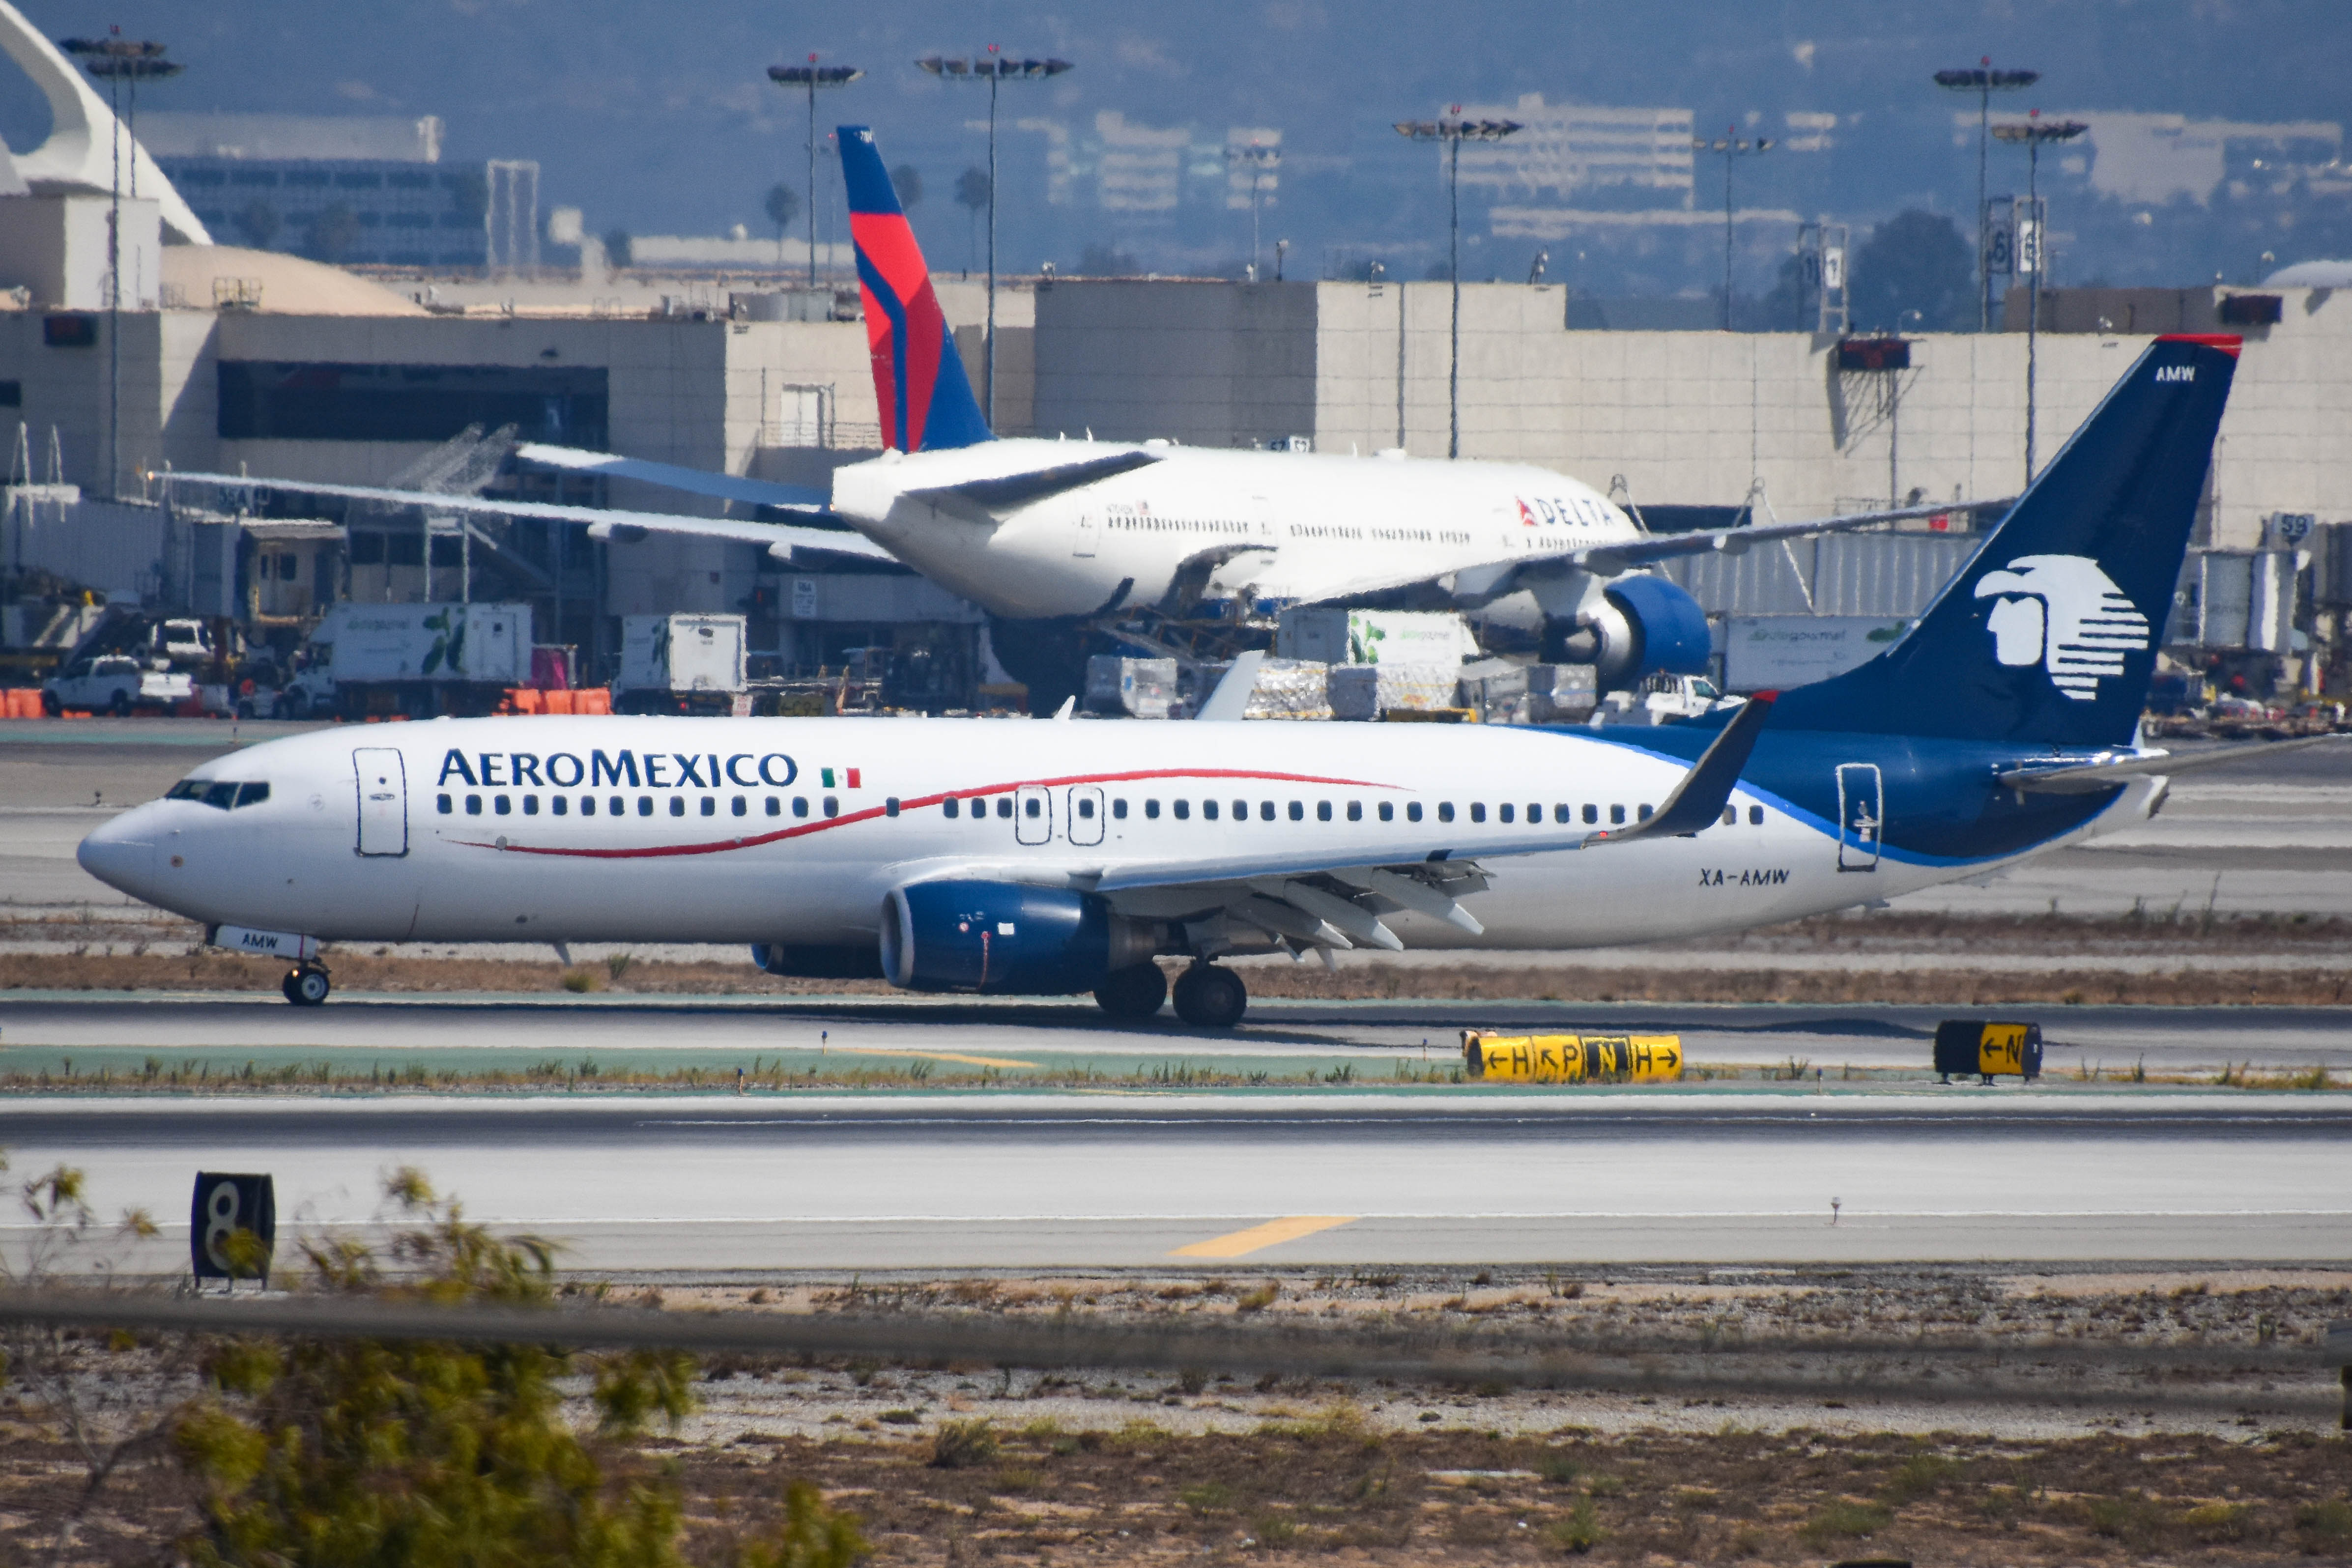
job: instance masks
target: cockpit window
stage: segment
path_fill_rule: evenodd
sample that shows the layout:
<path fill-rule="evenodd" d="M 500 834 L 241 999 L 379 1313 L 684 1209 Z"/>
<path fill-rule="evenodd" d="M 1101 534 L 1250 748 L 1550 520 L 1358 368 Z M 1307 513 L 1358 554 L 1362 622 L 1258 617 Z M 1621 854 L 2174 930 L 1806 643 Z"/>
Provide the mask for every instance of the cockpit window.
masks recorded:
<path fill-rule="evenodd" d="M 165 794 L 165 800 L 199 801 L 209 806 L 225 810 L 254 805 L 269 800 L 270 785 L 265 781 L 223 781 L 201 779 L 186 779 L 173 785 Z"/>
<path fill-rule="evenodd" d="M 269 786 L 267 781 L 257 782 L 246 782 L 240 786 L 235 803 L 236 809 L 250 806 L 268 800 L 269 795 Z"/>
<path fill-rule="evenodd" d="M 165 799 L 170 800 L 202 800 L 211 784 L 211 780 L 194 779 L 178 781 L 166 792 Z"/>
<path fill-rule="evenodd" d="M 233 807 L 239 786 L 233 782 L 215 782 L 208 787 L 204 797 L 205 803 L 216 809 L 228 810 Z"/>

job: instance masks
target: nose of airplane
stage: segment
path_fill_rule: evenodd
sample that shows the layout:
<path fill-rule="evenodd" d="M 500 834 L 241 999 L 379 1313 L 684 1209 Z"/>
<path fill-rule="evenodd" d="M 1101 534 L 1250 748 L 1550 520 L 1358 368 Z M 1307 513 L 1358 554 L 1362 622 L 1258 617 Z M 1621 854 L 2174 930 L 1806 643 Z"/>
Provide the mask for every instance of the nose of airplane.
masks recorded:
<path fill-rule="evenodd" d="M 118 890 L 142 900 L 152 898 L 155 848 L 152 832 L 144 831 L 148 825 L 137 821 L 144 813 L 133 810 L 113 819 L 87 836 L 79 846 L 76 859 L 87 873 Z"/>

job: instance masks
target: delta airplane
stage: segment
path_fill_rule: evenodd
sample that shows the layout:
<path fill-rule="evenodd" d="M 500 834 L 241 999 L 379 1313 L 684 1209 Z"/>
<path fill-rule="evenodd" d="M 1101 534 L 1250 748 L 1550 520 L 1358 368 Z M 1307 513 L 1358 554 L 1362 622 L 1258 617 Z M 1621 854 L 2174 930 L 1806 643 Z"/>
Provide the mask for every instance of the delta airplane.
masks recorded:
<path fill-rule="evenodd" d="M 1495 609 L 1514 599 L 1512 620 L 1540 621 L 1550 654 L 1595 664 L 1603 690 L 1629 685 L 1649 673 L 1703 673 L 1712 652 L 1704 611 L 1675 584 L 1638 569 L 1675 556 L 1742 550 L 1780 538 L 1951 511 L 1942 505 L 1675 535 L 1653 535 L 1590 486 L 1546 469 L 1520 464 L 1179 447 L 1171 444 L 995 438 L 979 410 L 921 256 L 868 128 L 845 125 L 838 133 L 885 452 L 835 471 L 830 493 L 574 449 L 527 444 L 515 455 L 532 465 L 630 479 L 800 516 L 800 526 L 541 505 L 206 474 L 156 475 L 162 482 L 214 484 L 586 522 L 596 538 L 640 528 L 762 543 L 778 554 L 822 549 L 895 558 L 992 613 L 999 658 L 1041 691 L 1067 690 L 1081 672 L 1055 631 L 1113 623 L 1147 612 L 1184 620 L 1207 602 L 1258 612 L 1292 603 L 1409 600 L 1431 608 Z"/>
<path fill-rule="evenodd" d="M 772 974 L 882 977 L 912 990 L 1094 995 L 1115 1018 L 1149 1018 L 1169 996 L 1160 957 L 1189 960 L 1173 985 L 1176 1013 L 1195 1027 L 1232 1027 L 1247 1003 L 1229 955 L 1417 947 L 1560 948 L 1708 935 L 1829 911 L 1995 870 L 2156 811 L 2172 775 L 2249 747 L 2180 758 L 2137 747 L 2136 730 L 2240 346 L 2232 337 L 2158 339 L 1902 642 L 1849 674 L 1685 723 L 1652 727 L 1429 729 L 1373 724 L 506 717 L 315 731 L 223 757 L 86 839 L 80 863 L 123 893 L 199 921 L 220 946 L 291 959 L 284 994 L 304 1005 L 328 998 L 324 945 L 340 941 L 743 941 Z M 1229 676 L 1202 717 L 1236 719 L 1245 695 Z"/>

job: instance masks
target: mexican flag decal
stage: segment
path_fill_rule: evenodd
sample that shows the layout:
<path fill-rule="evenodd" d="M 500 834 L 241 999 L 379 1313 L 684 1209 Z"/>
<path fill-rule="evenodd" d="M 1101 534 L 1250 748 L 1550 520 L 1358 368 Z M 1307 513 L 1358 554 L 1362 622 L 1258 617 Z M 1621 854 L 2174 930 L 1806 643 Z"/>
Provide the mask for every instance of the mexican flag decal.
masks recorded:
<path fill-rule="evenodd" d="M 837 787 L 854 789 L 862 788 L 860 769 L 855 768 L 840 768 L 827 767 L 821 769 L 822 787 L 829 789 Z"/>

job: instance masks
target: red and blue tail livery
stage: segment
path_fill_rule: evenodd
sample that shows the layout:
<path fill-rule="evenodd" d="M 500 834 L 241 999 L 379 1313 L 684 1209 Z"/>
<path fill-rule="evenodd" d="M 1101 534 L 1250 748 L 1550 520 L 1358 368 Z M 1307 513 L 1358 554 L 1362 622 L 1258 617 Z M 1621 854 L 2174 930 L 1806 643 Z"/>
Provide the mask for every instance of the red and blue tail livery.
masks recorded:
<path fill-rule="evenodd" d="M 842 126 L 838 137 L 884 444 L 908 453 L 969 446 L 993 439 L 976 401 L 933 289 L 928 269 L 867 127 Z"/>

